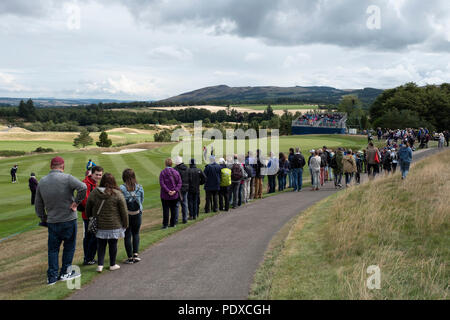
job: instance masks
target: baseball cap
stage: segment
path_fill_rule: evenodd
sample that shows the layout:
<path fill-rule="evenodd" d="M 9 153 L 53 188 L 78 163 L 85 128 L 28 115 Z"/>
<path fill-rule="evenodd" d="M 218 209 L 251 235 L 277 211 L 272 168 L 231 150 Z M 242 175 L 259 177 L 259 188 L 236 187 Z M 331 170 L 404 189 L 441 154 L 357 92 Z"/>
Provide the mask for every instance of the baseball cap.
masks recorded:
<path fill-rule="evenodd" d="M 51 166 L 62 165 L 64 164 L 64 159 L 61 157 L 58 156 L 54 158 L 51 161 Z"/>

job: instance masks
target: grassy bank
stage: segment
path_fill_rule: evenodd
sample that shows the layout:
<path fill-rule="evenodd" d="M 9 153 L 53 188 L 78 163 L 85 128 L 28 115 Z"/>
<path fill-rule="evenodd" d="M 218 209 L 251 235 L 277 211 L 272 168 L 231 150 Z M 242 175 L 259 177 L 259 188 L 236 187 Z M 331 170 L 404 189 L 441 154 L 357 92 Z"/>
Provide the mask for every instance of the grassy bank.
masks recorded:
<path fill-rule="evenodd" d="M 303 213 L 297 220 L 284 238 L 272 244 L 264 263 L 256 274 L 250 298 L 257 299 L 448 299 L 450 273 L 446 265 L 450 259 L 450 214 L 447 197 L 450 192 L 450 150 L 415 163 L 405 182 L 401 180 L 399 174 L 375 180 L 364 185 L 340 192 L 320 202 Z M 366 284 L 368 277 L 367 268 L 371 265 L 379 266 L 381 273 L 381 289 L 369 290 Z"/>

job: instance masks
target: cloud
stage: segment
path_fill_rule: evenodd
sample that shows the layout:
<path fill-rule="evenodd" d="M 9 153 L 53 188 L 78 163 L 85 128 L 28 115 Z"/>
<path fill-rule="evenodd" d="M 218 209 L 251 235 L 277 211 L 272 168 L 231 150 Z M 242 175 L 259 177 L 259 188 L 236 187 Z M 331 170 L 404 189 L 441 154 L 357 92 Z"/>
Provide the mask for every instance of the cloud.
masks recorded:
<path fill-rule="evenodd" d="M 263 54 L 254 52 L 249 52 L 251 53 L 247 53 L 244 59 L 246 62 L 250 62 L 259 61 L 263 59 Z"/>
<path fill-rule="evenodd" d="M 154 84 L 149 81 L 136 81 L 131 79 L 124 75 L 120 75 L 120 77 L 116 78 L 109 77 L 105 80 L 100 82 L 94 81 L 87 81 L 82 84 L 82 88 L 76 90 L 76 94 L 89 95 L 99 95 L 129 97 L 131 98 L 136 97 L 150 97 L 154 95 L 157 90 Z"/>
<path fill-rule="evenodd" d="M 404 49 L 411 45 L 424 44 L 432 40 L 432 46 L 436 48 L 449 49 L 443 43 L 448 42 L 448 24 L 450 11 L 447 0 L 433 0 L 429 1 L 413 0 L 379 0 L 372 3 L 380 8 L 381 26 L 380 30 L 370 30 L 367 26 L 367 20 L 371 17 L 366 11 L 370 3 L 358 0 L 344 0 L 340 1 L 324 0 L 317 1 L 303 0 L 249 0 L 245 1 L 233 0 L 214 1 L 202 0 L 192 0 L 174 5 L 174 1 L 152 0 L 141 0 L 127 1 L 115 0 L 121 2 L 142 22 L 153 26 L 164 25 L 193 25 L 210 30 L 216 30 L 217 34 L 227 33 L 243 37 L 258 38 L 271 45 L 290 46 L 315 43 L 330 44 L 346 47 L 368 47 L 381 50 L 391 50 Z M 436 25 L 444 26 L 437 29 Z"/>
<path fill-rule="evenodd" d="M 185 48 L 179 48 L 172 46 L 162 46 L 150 50 L 148 54 L 150 58 L 155 59 L 159 59 L 163 60 L 172 59 L 183 61 L 188 61 L 192 59 L 193 55 L 191 51 Z"/>
<path fill-rule="evenodd" d="M 16 78 L 12 75 L 7 73 L 0 72 L 0 92 L 19 92 L 27 90 L 28 89 L 24 86 L 18 83 Z"/>

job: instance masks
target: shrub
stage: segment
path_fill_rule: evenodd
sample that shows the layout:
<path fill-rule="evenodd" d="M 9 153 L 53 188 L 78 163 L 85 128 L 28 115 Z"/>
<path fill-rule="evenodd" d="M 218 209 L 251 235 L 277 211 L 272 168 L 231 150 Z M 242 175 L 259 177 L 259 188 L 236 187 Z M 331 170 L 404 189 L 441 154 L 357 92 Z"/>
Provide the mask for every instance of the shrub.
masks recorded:
<path fill-rule="evenodd" d="M 51 148 L 46 148 L 38 147 L 37 149 L 32 152 L 42 153 L 53 152 L 55 151 Z"/>
<path fill-rule="evenodd" d="M 0 156 L 4 157 L 8 157 L 19 156 L 25 155 L 25 152 L 23 151 L 4 150 L 0 150 Z"/>

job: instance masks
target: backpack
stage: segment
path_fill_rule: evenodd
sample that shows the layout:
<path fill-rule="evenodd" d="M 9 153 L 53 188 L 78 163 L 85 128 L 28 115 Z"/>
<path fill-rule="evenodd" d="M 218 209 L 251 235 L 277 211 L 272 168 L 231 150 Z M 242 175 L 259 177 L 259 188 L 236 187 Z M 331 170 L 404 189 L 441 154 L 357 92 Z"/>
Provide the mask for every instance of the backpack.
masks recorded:
<path fill-rule="evenodd" d="M 330 166 L 332 169 L 336 169 L 337 167 L 336 155 L 334 156 L 333 156 L 330 162 Z"/>
<path fill-rule="evenodd" d="M 232 173 L 230 169 L 226 168 L 222 168 L 221 171 L 221 181 L 220 186 L 222 187 L 226 187 L 231 185 L 231 179 Z"/>
<path fill-rule="evenodd" d="M 295 168 L 303 168 L 304 164 L 305 166 L 305 162 L 304 160 L 301 156 L 300 154 L 295 154 L 292 161 L 294 165 Z"/>
<path fill-rule="evenodd" d="M 129 192 L 131 196 L 127 201 L 127 207 L 128 211 L 135 212 L 140 210 L 140 205 L 135 192 L 134 191 L 130 191 L 132 192 Z"/>
<path fill-rule="evenodd" d="M 241 165 L 239 164 L 233 164 L 231 171 L 231 177 L 232 181 L 240 181 L 243 177 L 243 175 L 241 169 Z"/>
<path fill-rule="evenodd" d="M 256 175 L 256 173 L 253 166 L 249 164 L 248 164 L 246 165 L 245 165 L 244 169 L 246 172 L 249 178 L 250 177 L 255 177 Z"/>

